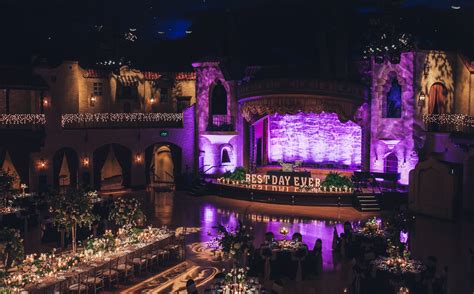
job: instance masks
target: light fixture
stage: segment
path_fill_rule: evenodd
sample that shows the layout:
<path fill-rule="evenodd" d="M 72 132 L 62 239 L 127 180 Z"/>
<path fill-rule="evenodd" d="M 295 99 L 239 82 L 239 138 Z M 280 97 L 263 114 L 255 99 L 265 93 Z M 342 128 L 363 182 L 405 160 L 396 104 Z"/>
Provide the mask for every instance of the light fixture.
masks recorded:
<path fill-rule="evenodd" d="M 421 101 L 425 101 L 426 100 L 426 96 L 424 92 L 422 91 L 421 91 L 419 96 L 419 100 Z"/>
<path fill-rule="evenodd" d="M 86 168 L 89 167 L 89 158 L 87 155 L 83 157 L 82 160 L 82 166 Z"/>
<path fill-rule="evenodd" d="M 151 104 L 155 103 L 155 98 L 153 96 L 149 99 Z"/>
<path fill-rule="evenodd" d="M 135 156 L 135 163 L 140 164 L 142 161 L 142 155 L 139 153 L 138 152 Z"/>
<path fill-rule="evenodd" d="M 41 158 L 40 160 L 39 158 L 38 165 L 38 169 L 42 170 L 45 169 L 46 169 L 47 165 L 47 161 L 45 159 Z"/>
<path fill-rule="evenodd" d="M 93 106 L 91 107 L 95 106 L 95 104 L 97 100 L 97 98 L 92 94 L 90 98 L 90 106 Z"/>
<path fill-rule="evenodd" d="M 43 107 L 48 107 L 49 106 L 49 102 L 47 98 L 43 98 Z"/>

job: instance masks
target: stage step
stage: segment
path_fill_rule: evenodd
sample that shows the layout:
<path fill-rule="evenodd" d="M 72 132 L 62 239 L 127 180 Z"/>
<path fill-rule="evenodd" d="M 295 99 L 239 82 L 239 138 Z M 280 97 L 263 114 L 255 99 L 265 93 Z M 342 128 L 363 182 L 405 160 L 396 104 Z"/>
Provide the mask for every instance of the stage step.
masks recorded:
<path fill-rule="evenodd" d="M 356 207 L 361 211 L 380 211 L 380 207 L 377 198 L 374 194 L 363 194 L 357 195 L 356 193 L 356 202 L 357 200 Z"/>

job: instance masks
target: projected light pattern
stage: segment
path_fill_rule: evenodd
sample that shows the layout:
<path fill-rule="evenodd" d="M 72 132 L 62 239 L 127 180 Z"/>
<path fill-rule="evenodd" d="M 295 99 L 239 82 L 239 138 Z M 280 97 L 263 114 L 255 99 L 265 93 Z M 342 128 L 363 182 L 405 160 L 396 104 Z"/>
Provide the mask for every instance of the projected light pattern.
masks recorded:
<path fill-rule="evenodd" d="M 362 132 L 361 127 L 352 121 L 345 123 L 340 122 L 336 114 L 323 112 L 319 114 L 309 113 L 300 113 L 293 115 L 281 115 L 277 114 L 269 117 L 269 161 L 274 162 L 281 160 L 288 162 L 297 160 L 301 160 L 305 163 L 338 163 L 353 166 L 357 166 L 361 164 L 361 154 Z"/>

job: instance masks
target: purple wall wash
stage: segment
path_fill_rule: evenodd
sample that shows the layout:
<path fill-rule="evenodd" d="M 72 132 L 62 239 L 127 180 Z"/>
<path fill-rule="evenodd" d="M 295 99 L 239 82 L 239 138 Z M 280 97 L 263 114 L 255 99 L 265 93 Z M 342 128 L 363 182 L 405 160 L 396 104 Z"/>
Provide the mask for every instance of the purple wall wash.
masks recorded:
<path fill-rule="evenodd" d="M 293 115 L 280 115 L 278 114 L 270 116 L 269 125 L 269 162 L 275 162 L 279 160 L 288 161 L 302 160 L 305 163 L 313 163 L 330 162 L 356 166 L 361 165 L 361 155 L 362 133 L 361 127 L 352 121 L 345 123 L 341 123 L 335 113 L 323 113 L 318 114 L 310 113 L 300 113 Z"/>

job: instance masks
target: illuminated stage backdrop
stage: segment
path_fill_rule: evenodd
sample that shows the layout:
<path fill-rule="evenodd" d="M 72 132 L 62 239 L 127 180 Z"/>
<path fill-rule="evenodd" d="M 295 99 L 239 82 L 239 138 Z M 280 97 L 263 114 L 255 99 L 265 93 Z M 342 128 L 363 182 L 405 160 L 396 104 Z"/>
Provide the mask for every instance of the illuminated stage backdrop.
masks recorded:
<path fill-rule="evenodd" d="M 288 162 L 297 160 L 301 160 L 305 163 L 339 163 L 354 166 L 361 165 L 361 155 L 362 133 L 361 127 L 352 121 L 345 123 L 340 122 L 336 114 L 323 112 L 319 114 L 309 113 L 300 113 L 293 115 L 280 115 L 278 114 L 269 116 L 269 161 L 274 162 L 281 160 Z"/>

